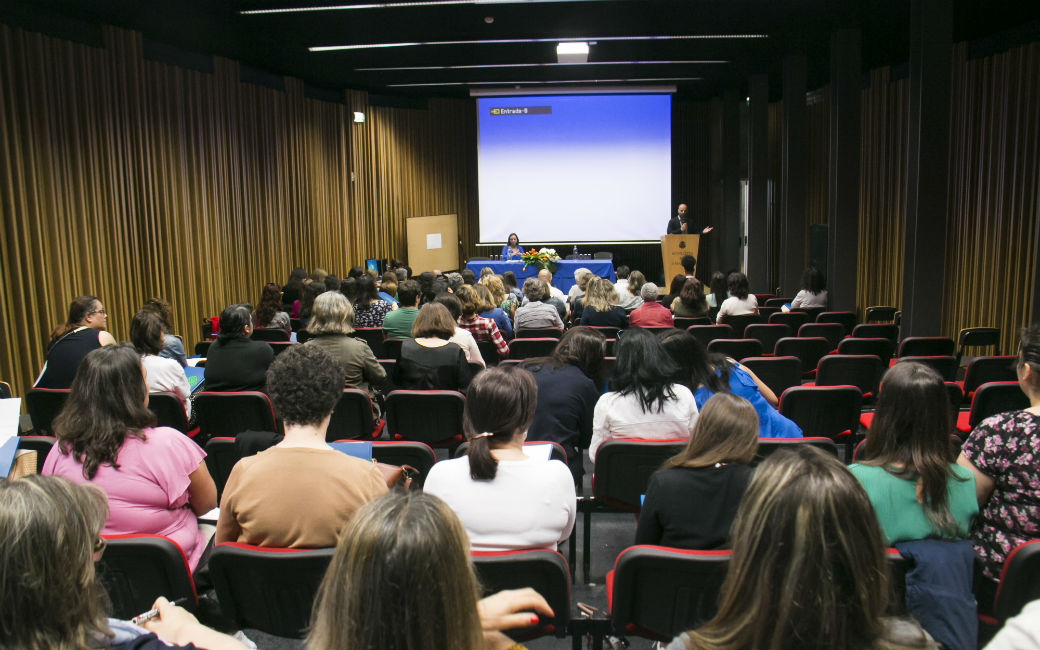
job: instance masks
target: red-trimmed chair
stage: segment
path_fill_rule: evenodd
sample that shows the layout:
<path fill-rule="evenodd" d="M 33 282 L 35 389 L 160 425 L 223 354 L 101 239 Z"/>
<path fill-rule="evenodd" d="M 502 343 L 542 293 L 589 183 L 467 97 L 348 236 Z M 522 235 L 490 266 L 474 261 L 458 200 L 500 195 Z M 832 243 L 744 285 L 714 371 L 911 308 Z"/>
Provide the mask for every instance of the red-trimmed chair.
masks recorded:
<path fill-rule="evenodd" d="M 199 431 L 199 427 L 190 427 L 184 404 L 177 395 L 169 392 L 149 393 L 148 407 L 157 417 L 157 426 L 165 426 L 175 428 L 191 438 L 195 438 Z"/>
<path fill-rule="evenodd" d="M 341 397 L 334 408 L 326 434 L 326 440 L 331 441 L 348 439 L 367 440 L 378 438 L 385 424 L 383 420 L 375 420 L 373 415 L 371 398 L 366 391 L 356 388 L 345 388 Z"/>
<path fill-rule="evenodd" d="M 204 340 L 196 343 L 193 350 L 193 354 L 196 356 L 203 357 L 204 358 L 208 356 L 208 349 L 212 344 L 212 340 Z"/>
<path fill-rule="evenodd" d="M 1007 619 L 1017 615 L 1027 603 L 1040 598 L 1040 540 L 1033 540 L 1020 545 L 1013 549 L 1004 562 L 993 605 L 993 612 L 997 623 L 1002 626 Z"/>
<path fill-rule="evenodd" d="M 936 356 L 901 356 L 894 360 L 896 363 L 903 362 L 915 362 L 930 367 L 940 374 L 944 381 L 952 382 L 956 379 L 957 361 L 955 357 L 951 355 L 942 356 L 937 354 Z"/>
<path fill-rule="evenodd" d="M 884 337 L 861 338 L 857 337 L 851 337 L 842 340 L 839 344 L 837 350 L 837 354 L 856 355 L 871 355 L 878 356 L 887 368 L 893 355 L 895 347 L 893 342 Z"/>
<path fill-rule="evenodd" d="M 779 397 L 784 391 L 791 387 L 801 385 L 802 369 L 801 361 L 796 356 L 773 356 L 771 357 L 749 357 L 739 361 L 742 365 L 749 369 Z"/>
<path fill-rule="evenodd" d="M 763 347 L 761 343 L 758 339 L 750 338 L 742 338 L 740 339 L 714 339 L 706 346 L 709 352 L 721 354 L 725 356 L 733 358 L 739 361 L 748 357 L 758 357 L 763 355 Z"/>
<path fill-rule="evenodd" d="M 218 502 L 228 479 L 233 468 L 240 458 L 239 452 L 236 446 L 234 437 L 213 437 L 205 443 L 206 456 L 205 461 L 210 474 L 216 486 L 218 494 Z"/>
<path fill-rule="evenodd" d="M 463 441 L 462 419 L 465 402 L 464 394 L 456 391 L 438 390 L 394 390 L 388 394 L 385 402 L 386 412 L 387 430 L 392 440 L 410 440 L 423 442 L 433 447 L 442 447 L 453 448 Z"/>
<path fill-rule="evenodd" d="M 42 469 L 47 456 L 57 440 L 51 436 L 18 436 L 17 449 L 25 449 L 35 451 L 37 455 L 36 473 L 42 473 Z"/>
<path fill-rule="evenodd" d="M 865 309 L 865 322 L 869 324 L 874 323 L 892 323 L 899 308 L 890 306 L 872 306 Z"/>
<path fill-rule="evenodd" d="M 958 347 L 956 355 L 959 364 L 964 354 L 965 348 L 970 347 L 988 347 L 992 346 L 994 349 L 999 345 L 1000 330 L 996 328 L 986 327 L 971 327 L 960 330 L 957 341 Z"/>
<path fill-rule="evenodd" d="M 800 426 L 805 437 L 827 437 L 838 442 L 846 442 L 857 430 L 862 401 L 862 395 L 859 389 L 854 386 L 826 386 L 804 387 L 799 386 L 790 388 L 780 397 L 779 412 Z"/>
<path fill-rule="evenodd" d="M 820 313 L 816 319 L 815 323 L 838 323 L 844 326 L 844 332 L 843 336 L 849 336 L 859 322 L 855 312 L 851 311 L 826 311 Z"/>
<path fill-rule="evenodd" d="M 277 328 L 254 328 L 250 338 L 254 340 L 269 342 L 290 342 L 290 333 L 283 329 Z"/>
<path fill-rule="evenodd" d="M 559 552 L 543 549 L 506 551 L 471 551 L 471 558 L 485 596 L 507 589 L 532 588 L 546 600 L 554 613 L 553 617 L 542 618 L 537 626 L 513 629 L 505 632 L 511 639 L 520 642 L 551 634 L 562 639 L 566 635 L 570 617 L 570 598 L 571 590 L 570 569 L 565 558 Z"/>
<path fill-rule="evenodd" d="M 761 319 L 761 323 L 768 324 L 768 319 L 772 314 L 781 312 L 783 310 L 779 307 L 771 306 L 765 306 L 760 304 L 758 308 L 758 312 Z M 746 328 L 745 330 L 745 337 L 746 335 Z"/>
<path fill-rule="evenodd" d="M 956 429 L 963 433 L 968 433 L 983 420 L 989 416 L 1004 412 L 1029 408 L 1030 404 L 1028 399 L 1017 382 L 991 382 L 984 384 L 977 389 L 971 402 L 971 407 L 969 411 L 962 411 L 958 413 Z"/>
<path fill-rule="evenodd" d="M 881 359 L 873 355 L 841 355 L 835 354 L 823 357 L 820 361 L 817 368 L 816 386 L 829 386 L 850 385 L 855 386 L 861 390 L 863 401 L 870 401 L 876 395 L 884 369 Z"/>
<path fill-rule="evenodd" d="M 390 338 L 383 341 L 383 347 L 384 357 L 377 357 L 392 359 L 396 361 L 400 359 L 402 346 L 404 341 L 411 340 L 406 338 Z"/>
<path fill-rule="evenodd" d="M 270 400 L 266 394 L 257 391 L 220 392 L 203 391 L 197 394 L 193 400 L 193 407 L 199 427 L 199 433 L 202 443 L 214 436 L 233 436 L 244 431 L 265 431 L 278 432 L 279 429 Z"/>
<path fill-rule="evenodd" d="M 624 328 L 620 328 L 609 326 L 596 326 L 592 325 L 588 327 L 598 331 L 603 334 L 605 338 L 610 339 L 616 339 L 619 331 L 623 331 Z"/>
<path fill-rule="evenodd" d="M 781 338 L 787 337 L 791 335 L 791 330 L 787 325 L 775 323 L 759 323 L 748 325 L 745 329 L 745 337 L 759 340 L 762 344 L 762 349 L 771 355 L 777 341 Z"/>
<path fill-rule="evenodd" d="M 889 340 L 892 344 L 894 350 L 898 341 L 899 333 L 899 326 L 889 323 L 865 323 L 856 326 L 853 330 L 852 337 L 857 338 L 883 338 Z"/>
<path fill-rule="evenodd" d="M 953 356 L 955 348 L 954 342 L 950 337 L 932 336 L 926 337 L 906 337 L 899 344 L 897 356 L 901 358 L 907 356 Z"/>
<path fill-rule="evenodd" d="M 954 382 L 944 382 L 950 402 L 950 406 L 952 417 L 952 421 L 956 423 L 959 413 L 959 406 L 962 400 L 962 393 L 959 385 Z M 861 413 L 859 420 L 861 426 L 866 429 L 870 429 L 874 415 L 873 411 L 869 412 Z"/>
<path fill-rule="evenodd" d="M 802 338 L 821 337 L 826 339 L 830 345 L 830 350 L 835 350 L 840 342 L 844 337 L 844 326 L 839 323 L 807 323 L 799 327 L 797 337 Z"/>
<path fill-rule="evenodd" d="M 354 333 L 354 337 L 364 341 L 368 344 L 376 358 L 388 358 L 384 348 L 383 344 L 384 338 L 382 328 L 355 328 Z"/>
<path fill-rule="evenodd" d="M 1016 367 L 1018 360 L 1017 356 L 983 356 L 973 358 L 967 365 L 963 379 L 960 383 L 965 399 L 970 401 L 978 387 L 985 383 L 1000 381 L 1017 381 Z"/>
<path fill-rule="evenodd" d="M 551 355 L 559 342 L 559 338 L 549 337 L 524 338 L 520 332 L 509 344 L 509 358 L 514 359 L 524 359 Z"/>
<path fill-rule="evenodd" d="M 272 349 L 274 356 L 276 357 L 283 352 L 287 350 L 291 347 L 300 344 L 292 341 L 269 341 L 268 344 Z"/>
<path fill-rule="evenodd" d="M 822 337 L 784 337 L 777 341 L 774 351 L 774 356 L 793 356 L 798 357 L 802 364 L 803 376 L 808 377 L 815 376 L 817 366 L 821 358 L 830 352 L 833 348 L 828 340 Z"/>
<path fill-rule="evenodd" d="M 198 598 L 187 559 L 181 547 L 170 538 L 154 535 L 128 534 L 124 535 L 103 535 L 106 547 L 96 565 L 98 576 L 108 595 L 112 605 L 112 616 L 125 620 L 151 609 L 156 597 L 163 596 L 172 601 L 184 598 L 186 610 L 196 610 Z"/>
<path fill-rule="evenodd" d="M 700 341 L 702 345 L 706 348 L 710 342 L 716 339 L 725 339 L 734 338 L 734 334 L 733 329 L 728 325 L 721 324 L 717 325 L 696 325 L 688 327 L 687 331 Z"/>
<path fill-rule="evenodd" d="M 805 437 L 801 438 L 758 438 L 758 450 L 752 464 L 756 465 L 779 449 L 790 448 L 801 445 L 809 445 L 817 448 L 839 459 L 838 447 L 832 439 L 823 437 Z"/>
<path fill-rule="evenodd" d="M 253 628 L 273 635 L 290 638 L 303 638 L 309 623 L 313 601 L 334 553 L 334 548 L 312 549 L 271 549 L 236 543 L 222 543 L 215 546 L 209 560 L 209 568 L 222 612 L 241 628 Z"/>
<path fill-rule="evenodd" d="M 655 335 L 655 336 L 663 332 L 667 332 L 675 328 L 671 327 L 665 326 L 640 326 L 630 326 L 633 328 L 637 328 L 645 330 Z"/>
<path fill-rule="evenodd" d="M 565 449 L 558 442 L 541 440 L 539 441 L 525 441 L 523 445 L 549 445 L 553 448 L 550 451 L 550 460 L 558 460 L 567 465 L 567 455 Z M 466 441 L 461 444 L 454 450 L 453 457 L 458 458 L 466 455 L 470 446 L 470 442 Z"/>
<path fill-rule="evenodd" d="M 397 466 L 408 465 L 418 470 L 418 476 L 414 478 L 413 489 L 420 488 L 424 485 L 425 479 L 437 460 L 434 450 L 428 445 L 422 442 L 412 441 L 377 441 L 372 442 L 374 459 L 379 462 Z"/>
<path fill-rule="evenodd" d="M 499 364 L 501 360 L 499 356 L 497 347 L 493 341 L 486 339 L 481 340 L 476 340 L 477 346 L 486 367 L 494 366 Z"/>
<path fill-rule="evenodd" d="M 617 632 L 667 642 L 683 631 L 692 629 L 712 618 L 717 610 L 720 591 L 727 571 L 730 557 L 730 550 L 688 550 L 649 545 L 638 545 L 627 548 L 618 555 L 612 571 L 607 574 L 607 588 L 608 606 L 614 627 Z"/>
<path fill-rule="evenodd" d="M 708 316 L 690 317 L 682 317 L 676 316 L 673 320 L 675 327 L 682 330 L 685 330 L 694 325 L 712 325 L 713 323 Z"/>
<path fill-rule="evenodd" d="M 767 299 L 764 304 L 770 307 L 781 307 L 792 302 L 794 298 L 782 297 L 773 297 Z"/>
<path fill-rule="evenodd" d="M 733 331 L 733 338 L 743 338 L 745 328 L 749 325 L 762 322 L 762 317 L 756 313 L 754 314 L 743 314 L 739 315 L 727 314 L 722 317 L 720 324 L 729 325 Z"/>
<path fill-rule="evenodd" d="M 52 423 L 64 406 L 70 393 L 70 389 L 31 388 L 26 395 L 26 406 L 32 421 L 34 433 L 38 435 L 53 435 Z"/>
<path fill-rule="evenodd" d="M 562 338 L 563 330 L 555 327 L 549 327 L 545 328 L 541 328 L 523 329 L 516 333 L 516 338 L 553 338 L 558 339 Z"/>

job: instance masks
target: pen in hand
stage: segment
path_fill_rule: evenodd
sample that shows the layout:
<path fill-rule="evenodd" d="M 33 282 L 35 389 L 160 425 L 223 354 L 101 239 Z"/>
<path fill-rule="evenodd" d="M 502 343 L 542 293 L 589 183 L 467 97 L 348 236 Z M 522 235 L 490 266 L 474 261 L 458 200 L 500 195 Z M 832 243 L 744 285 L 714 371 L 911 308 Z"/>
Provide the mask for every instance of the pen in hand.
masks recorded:
<path fill-rule="evenodd" d="M 131 623 L 138 625 L 158 617 L 159 616 L 159 612 L 158 608 L 153 608 L 131 619 Z M 186 597 L 182 597 L 172 602 L 171 605 L 178 606 L 182 606 L 187 602 L 188 598 Z"/>

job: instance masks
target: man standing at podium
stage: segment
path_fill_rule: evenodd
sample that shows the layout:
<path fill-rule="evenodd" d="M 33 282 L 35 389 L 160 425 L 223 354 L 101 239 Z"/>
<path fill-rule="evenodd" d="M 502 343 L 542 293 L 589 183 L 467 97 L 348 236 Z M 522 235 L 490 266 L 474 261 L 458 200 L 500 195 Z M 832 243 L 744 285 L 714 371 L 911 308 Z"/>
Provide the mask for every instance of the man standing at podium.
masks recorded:
<path fill-rule="evenodd" d="M 689 223 L 687 216 L 687 205 L 683 203 L 678 205 L 677 215 L 671 218 L 668 224 L 666 234 L 696 234 L 691 223 Z M 713 230 L 713 226 L 705 226 L 700 232 L 700 234 L 707 234 Z"/>

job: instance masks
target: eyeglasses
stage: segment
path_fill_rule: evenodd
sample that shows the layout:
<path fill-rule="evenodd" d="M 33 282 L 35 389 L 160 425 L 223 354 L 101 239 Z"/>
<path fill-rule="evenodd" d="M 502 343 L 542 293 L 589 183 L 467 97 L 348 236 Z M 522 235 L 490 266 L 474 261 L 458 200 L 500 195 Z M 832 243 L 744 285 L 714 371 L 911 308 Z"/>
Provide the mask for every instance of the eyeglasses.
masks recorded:
<path fill-rule="evenodd" d="M 104 309 L 100 309 L 98 310 L 94 310 L 88 313 L 91 314 L 99 314 L 108 316 L 107 315 L 107 311 Z"/>
<path fill-rule="evenodd" d="M 103 554 L 107 546 L 107 542 L 104 538 L 99 536 L 96 540 L 94 545 L 93 552 L 93 559 L 95 562 L 99 561 Z"/>

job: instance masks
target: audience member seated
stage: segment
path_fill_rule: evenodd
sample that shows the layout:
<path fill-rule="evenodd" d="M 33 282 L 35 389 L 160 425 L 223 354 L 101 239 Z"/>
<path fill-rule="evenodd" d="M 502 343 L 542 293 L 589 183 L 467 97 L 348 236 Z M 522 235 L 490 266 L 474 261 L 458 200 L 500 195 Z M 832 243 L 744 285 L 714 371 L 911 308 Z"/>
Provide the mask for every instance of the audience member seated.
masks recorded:
<path fill-rule="evenodd" d="M 352 305 L 356 302 L 357 296 L 357 281 L 355 277 L 347 277 L 340 282 L 340 292 Z"/>
<path fill-rule="evenodd" d="M 709 286 L 710 292 L 706 296 L 706 301 L 711 310 L 718 310 L 724 301 L 729 297 L 727 279 L 727 275 L 717 270 L 712 275 L 709 281 Z"/>
<path fill-rule="evenodd" d="M 687 254 L 681 257 L 680 264 L 683 268 L 685 277 L 690 278 L 695 277 L 695 272 L 697 264 L 696 258 L 692 255 Z"/>
<path fill-rule="evenodd" d="M 695 278 L 685 278 L 684 282 L 677 297 L 673 299 L 670 306 L 673 315 L 677 317 L 690 318 L 703 317 L 709 314 L 708 302 L 703 294 L 703 287 L 700 281 Z"/>
<path fill-rule="evenodd" d="M 494 343 L 499 357 L 504 358 L 509 357 L 509 347 L 495 321 L 478 315 L 479 310 L 486 305 L 476 288 L 481 285 L 461 285 L 456 294 L 461 306 L 461 314 L 458 319 L 458 325 L 463 329 L 469 332 L 476 341 L 490 341 Z"/>
<path fill-rule="evenodd" d="M 730 530 L 740 502 L 754 471 L 750 465 L 757 451 L 758 417 L 747 401 L 728 393 L 718 393 L 709 399 L 702 409 L 684 450 L 667 461 L 650 479 L 638 521 L 635 543 L 704 550 L 728 548 Z"/>
<path fill-rule="evenodd" d="M 215 539 L 217 543 L 230 541 L 277 548 L 317 548 L 334 546 L 338 536 L 361 505 L 387 491 L 386 483 L 375 465 L 334 449 L 326 443 L 326 432 L 332 412 L 342 393 L 342 373 L 332 357 L 322 349 L 309 344 L 288 349 L 273 362 L 268 372 L 269 394 L 277 416 L 285 423 L 284 439 L 272 448 L 240 460 L 233 468 L 222 495 Z M 333 296 L 345 300 L 339 294 L 328 292 L 321 297 Z"/>
<path fill-rule="evenodd" d="M 729 315 L 735 315 L 758 314 L 757 298 L 754 294 L 750 294 L 747 277 L 741 272 L 732 272 L 727 278 L 727 286 L 730 297 L 723 301 L 716 317 L 716 322 L 721 323 L 724 316 Z"/>
<path fill-rule="evenodd" d="M 396 305 L 397 303 L 396 293 L 398 281 L 395 273 L 388 271 L 382 275 L 379 287 L 378 296 L 386 302 Z"/>
<path fill-rule="evenodd" d="M 582 449 L 587 448 L 591 440 L 594 409 L 601 392 L 597 384 L 605 351 L 605 338 L 599 331 L 587 327 L 577 326 L 565 332 L 551 355 L 524 361 L 520 366 L 532 374 L 538 389 L 535 414 L 527 436 L 528 441 L 551 441 L 559 443 L 566 451 L 569 468 L 577 484 L 583 475 Z"/>
<path fill-rule="evenodd" d="M 141 363 L 144 369 L 148 392 L 167 392 L 175 394 L 181 400 L 188 418 L 191 412 L 191 390 L 182 367 L 174 360 L 158 356 L 163 344 L 162 336 L 163 328 L 161 320 L 156 312 L 148 310 L 140 310 L 133 318 L 130 327 L 130 339 L 137 353 L 141 355 Z"/>
<path fill-rule="evenodd" d="M 420 287 L 418 282 L 414 280 L 404 280 L 399 283 L 397 291 L 399 308 L 385 315 L 382 327 L 385 339 L 397 338 L 411 338 L 411 330 L 419 311 L 418 306 L 420 294 Z"/>
<path fill-rule="evenodd" d="M 469 543 L 459 519 L 439 498 L 416 491 L 394 491 L 363 506 L 339 541 L 315 600 L 306 645 L 310 650 L 329 650 L 351 648 L 377 648 L 381 650 L 457 650 L 463 648 L 484 648 L 504 650 L 518 646 L 498 630 L 536 625 L 539 613 L 551 617 L 553 612 L 544 599 L 531 588 L 503 591 L 478 601 L 479 588 L 468 554 Z"/>
<path fill-rule="evenodd" d="M 688 438 L 698 416 L 698 407 L 689 388 L 673 381 L 679 369 L 662 347 L 656 336 L 644 329 L 636 328 L 626 331 L 618 341 L 615 371 L 610 383 L 611 390 L 599 398 L 594 411 L 593 434 L 589 450 L 590 459 L 594 462 L 597 449 L 606 441 L 614 438 L 659 439 Z"/>
<path fill-rule="evenodd" d="M 473 549 L 489 551 L 529 548 L 553 549 L 571 534 L 576 514 L 575 490 L 572 476 L 566 465 L 559 461 L 529 457 L 524 450 L 526 435 L 534 416 L 537 399 L 537 387 L 531 374 L 518 369 L 493 367 L 478 374 L 469 388 L 464 414 L 464 429 L 471 446 L 466 457 L 438 462 L 430 471 L 424 486 L 424 492 L 441 498 L 456 512 L 465 527 Z"/>
<path fill-rule="evenodd" d="M 272 282 L 265 284 L 260 301 L 255 310 L 251 315 L 253 328 L 268 329 L 280 329 L 287 332 L 291 331 L 291 327 L 289 314 L 281 310 L 281 291 L 277 284 Z"/>
<path fill-rule="evenodd" d="M 463 313 L 462 303 L 454 294 L 445 292 L 440 294 L 434 299 L 435 303 L 443 305 L 447 309 L 454 322 L 454 333 L 448 341 L 458 344 L 463 350 L 466 356 L 467 362 L 477 364 L 482 367 L 486 365 L 474 336 L 471 332 L 460 326 L 459 321 Z M 462 285 L 469 287 L 470 285 Z"/>
<path fill-rule="evenodd" d="M 518 332 L 527 329 L 539 329 L 549 327 L 564 328 L 563 322 L 557 309 L 553 305 L 542 301 L 547 295 L 547 288 L 544 282 L 537 278 L 532 277 L 525 280 L 523 288 L 524 295 L 528 302 L 516 308 L 514 319 L 514 331 Z"/>
<path fill-rule="evenodd" d="M 511 271 L 505 271 L 501 276 L 505 290 L 513 299 L 517 304 L 524 299 L 523 293 L 520 289 L 515 274 Z M 475 282 L 467 282 L 467 284 L 475 284 Z M 465 269 L 462 273 L 465 279 Z"/>
<path fill-rule="evenodd" d="M 629 325 L 635 327 L 673 327 L 674 323 L 671 311 L 666 307 L 658 302 L 658 286 L 653 283 L 644 283 L 640 291 L 643 304 L 632 311 L 629 318 Z"/>
<path fill-rule="evenodd" d="M 379 297 L 374 280 L 366 273 L 357 279 L 357 296 L 354 304 L 356 325 L 359 327 L 376 328 L 382 327 L 386 315 L 396 308 L 394 304 Z"/>
<path fill-rule="evenodd" d="M 171 307 L 168 301 L 160 297 L 154 297 L 146 301 L 141 309 L 154 311 L 159 316 L 163 326 L 163 346 L 158 356 L 176 361 L 182 367 L 188 365 L 182 339 L 172 333 L 171 318 Z"/>
<path fill-rule="evenodd" d="M 631 271 L 626 287 L 626 291 L 623 293 L 618 292 L 620 302 L 619 306 L 629 313 L 643 304 L 643 300 L 641 296 L 641 288 L 646 282 L 645 276 L 639 271 Z"/>
<path fill-rule="evenodd" d="M 147 393 L 140 358 L 129 344 L 118 344 L 88 353 L 77 372 L 68 401 L 54 422 L 57 443 L 49 453 L 42 469 L 42 474 L 62 476 L 76 483 L 92 482 L 109 496 L 109 512 L 103 534 L 149 534 L 166 536 L 179 543 L 193 571 L 196 567 L 207 543 L 207 537 L 198 527 L 196 517 L 216 507 L 216 488 L 204 461 L 205 453 L 190 438 L 170 427 L 154 427 L 155 416 L 147 407 Z"/>
<path fill-rule="evenodd" d="M 825 287 L 825 277 L 819 270 L 810 266 L 803 272 L 801 289 L 790 304 L 790 309 L 821 308 L 825 308 L 827 304 L 827 291 Z M 785 307 L 784 311 L 790 310 Z"/>
<path fill-rule="evenodd" d="M 354 311 L 349 302 L 340 292 L 325 292 L 315 300 L 312 319 L 307 329 L 311 337 L 304 345 L 320 348 L 327 352 L 341 370 L 344 379 L 343 387 L 363 389 L 374 396 L 375 389 L 382 386 L 386 378 L 386 372 L 378 362 L 369 345 L 363 340 L 353 336 Z"/>
<path fill-rule="evenodd" d="M 588 282 L 581 312 L 580 324 L 588 326 L 599 326 L 623 329 L 628 326 L 628 313 L 618 305 L 618 297 L 613 284 L 604 278 L 592 276 Z"/>
<path fill-rule="evenodd" d="M 304 281 L 307 277 L 306 271 L 302 267 L 297 267 L 292 270 L 286 283 L 282 289 L 282 304 L 290 306 L 301 299 Z"/>
<path fill-rule="evenodd" d="M 487 282 L 472 285 L 472 289 L 476 291 L 479 302 L 479 316 L 492 320 L 498 328 L 503 338 L 507 341 L 513 339 L 513 334 L 511 318 L 499 307 L 488 285 L 492 281 L 497 282 L 501 288 L 501 281 L 495 276 L 488 276 Z"/>
<path fill-rule="evenodd" d="M 327 291 L 339 291 L 341 285 L 340 281 L 336 275 L 330 273 L 330 274 L 325 277 L 324 282 Z"/>
<path fill-rule="evenodd" d="M 154 605 L 159 615 L 139 627 L 127 621 L 106 618 L 108 599 L 95 573 L 95 564 L 105 551 L 105 542 L 100 536 L 109 508 L 104 493 L 90 485 L 79 485 L 60 477 L 29 476 L 15 480 L 0 479 L 0 604 L 0 647 L 39 650 L 54 648 L 87 648 L 121 650 L 157 650 L 174 647 L 225 649 L 246 648 L 238 640 L 200 625 L 193 615 L 160 597 Z"/>
<path fill-rule="evenodd" d="M 301 300 L 295 303 L 291 312 L 291 317 L 299 319 L 301 328 L 305 328 L 311 316 L 314 300 L 327 290 L 323 281 L 319 282 L 311 281 L 304 285 Z"/>
<path fill-rule="evenodd" d="M 34 387 L 53 389 L 66 389 L 70 387 L 79 365 L 85 356 L 93 350 L 115 343 L 115 339 L 106 331 L 107 321 L 107 313 L 99 299 L 94 296 L 86 295 L 75 298 L 69 306 L 68 318 L 65 324 L 56 328 L 51 334 L 51 340 L 48 346 L 46 360 Z"/>
<path fill-rule="evenodd" d="M 465 353 L 459 345 L 449 341 L 455 333 L 456 323 L 445 306 L 437 302 L 423 306 L 414 322 L 412 332 L 413 340 L 405 340 L 401 347 L 401 356 L 395 366 L 394 385 L 402 389 L 433 390 L 453 390 L 464 391 L 469 384 L 471 375 Z"/>
<path fill-rule="evenodd" d="M 518 303 L 512 299 L 512 295 L 506 292 L 501 276 L 492 275 L 483 279 L 482 284 L 487 288 L 491 295 L 489 303 L 494 308 L 489 312 L 482 312 L 481 316 L 494 318 L 504 335 L 508 330 L 507 340 L 511 340 L 514 336 L 512 326 L 513 313 Z M 508 329 L 504 328 L 495 315 L 494 307 L 498 309 L 504 317 L 505 323 Z"/>
<path fill-rule="evenodd" d="M 1017 366 L 1018 384 L 1030 401 L 1030 407 L 1024 410 L 1006 412 L 985 419 L 973 430 L 964 444 L 957 463 L 973 472 L 980 511 L 971 532 L 975 551 L 984 563 L 985 593 L 993 593 L 1003 564 L 1011 550 L 1025 542 L 1040 538 L 1040 507 L 1037 503 L 1037 487 L 1040 483 L 1040 465 L 1036 462 L 1040 455 L 1040 324 L 1034 324 L 1021 332 Z"/>
<path fill-rule="evenodd" d="M 671 308 L 673 301 L 678 298 L 683 286 L 687 279 L 685 275 L 680 273 L 673 276 L 670 282 L 668 294 L 659 295 L 659 302 L 665 306 Z"/>
<path fill-rule="evenodd" d="M 741 502 L 731 532 L 733 548 L 715 617 L 700 627 L 679 635 L 667 646 L 669 650 L 700 649 L 761 649 L 804 648 L 812 650 L 890 648 L 938 648 L 937 644 L 911 619 L 889 618 L 885 614 L 890 595 L 888 583 L 889 568 L 880 527 L 862 487 L 837 459 L 809 446 L 775 452 L 759 465 Z"/>
<path fill-rule="evenodd" d="M 864 487 L 877 515 L 887 544 L 928 538 L 963 539 L 968 536 L 972 522 L 978 511 L 975 493 L 975 482 L 970 470 L 951 462 L 950 433 L 953 429 L 948 395 L 941 376 L 931 368 L 917 363 L 898 363 L 886 372 L 872 423 L 861 451 L 862 460 L 848 468 Z"/>
<path fill-rule="evenodd" d="M 263 391 L 265 387 L 265 375 L 274 355 L 273 350 L 267 342 L 250 340 L 252 330 L 249 304 L 235 304 L 224 308 L 219 319 L 220 331 L 215 342 L 209 347 L 204 374 L 206 390 L 226 392 L 239 391 Z"/>
<path fill-rule="evenodd" d="M 615 283 L 615 289 L 619 296 L 625 295 L 626 290 L 627 292 L 628 279 L 631 269 L 626 265 L 623 264 L 616 267 L 615 271 L 617 279 Z"/>
<path fill-rule="evenodd" d="M 774 393 L 751 371 L 734 360 L 717 354 L 708 353 L 700 342 L 689 332 L 673 330 L 661 334 L 662 345 L 671 358 L 680 369 L 675 379 L 693 391 L 698 407 L 702 407 L 712 395 L 722 392 L 730 392 L 748 401 L 754 408 L 758 416 L 758 438 L 792 438 L 803 437 L 799 426 L 778 412 L 776 408 L 778 401 Z"/>
<path fill-rule="evenodd" d="M 568 303 L 572 305 L 572 309 L 575 301 L 583 296 L 588 278 L 592 275 L 590 270 L 584 267 L 580 267 L 574 270 L 573 275 L 575 283 L 569 290 L 567 296 Z"/>

